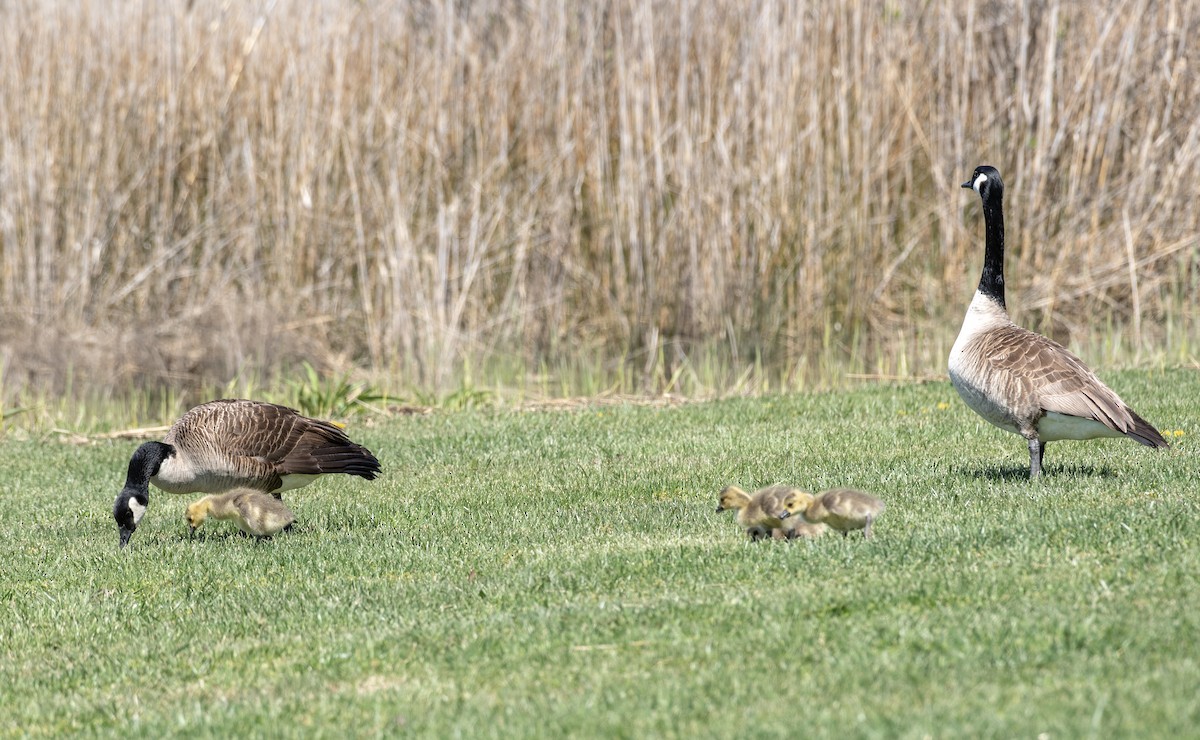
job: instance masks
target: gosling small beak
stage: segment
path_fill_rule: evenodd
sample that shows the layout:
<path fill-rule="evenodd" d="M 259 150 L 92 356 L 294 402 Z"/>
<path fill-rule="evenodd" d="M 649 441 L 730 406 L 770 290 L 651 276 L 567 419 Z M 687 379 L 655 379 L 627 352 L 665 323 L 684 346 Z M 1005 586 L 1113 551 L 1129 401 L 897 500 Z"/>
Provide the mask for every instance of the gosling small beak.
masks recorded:
<path fill-rule="evenodd" d="M 198 527 L 189 524 L 189 539 L 193 539 Z"/>
<path fill-rule="evenodd" d="M 962 183 L 961 187 L 967 189 L 972 189 L 973 187 L 973 181 L 971 180 L 965 181 L 967 182 Z"/>
<path fill-rule="evenodd" d="M 135 529 L 122 526 L 119 529 L 120 536 L 119 545 L 120 548 L 124 548 L 128 543 Z"/>
<path fill-rule="evenodd" d="M 785 519 L 791 516 L 791 512 L 786 510 L 777 516 L 780 520 Z"/>
<path fill-rule="evenodd" d="M 724 507 L 723 507 L 719 505 L 715 508 L 716 513 L 720 513 L 724 511 Z"/>

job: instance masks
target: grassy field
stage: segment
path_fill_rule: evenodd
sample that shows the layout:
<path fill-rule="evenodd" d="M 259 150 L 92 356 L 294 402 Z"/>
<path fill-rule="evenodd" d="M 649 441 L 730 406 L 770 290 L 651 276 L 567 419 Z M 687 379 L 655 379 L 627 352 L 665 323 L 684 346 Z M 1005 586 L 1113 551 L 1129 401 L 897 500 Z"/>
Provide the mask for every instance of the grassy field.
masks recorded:
<path fill-rule="evenodd" d="M 1048 450 L 1046 479 L 1029 483 L 1025 444 L 973 417 L 945 382 L 660 407 L 594 405 L 563 411 L 463 411 L 354 423 L 351 433 L 377 451 L 387 473 L 379 482 L 327 480 L 289 497 L 302 523 L 298 531 L 256 544 L 214 521 L 189 540 L 181 517 L 186 498 L 157 493 L 129 549 L 120 552 L 110 512 L 133 442 L 81 446 L 13 439 L 0 446 L 0 557 L 0 735 L 211 735 L 726 736 L 1053 737 L 1187 735 L 1200 725 L 1200 520 L 1195 488 L 1200 372 L 1176 371 L 1110 374 L 1106 379 L 1145 416 L 1170 433 L 1174 448 L 1160 453 L 1123 441 L 1054 444 Z M 748 487 L 784 481 L 815 488 L 846 484 L 875 491 L 889 503 L 872 539 L 750 543 L 714 508 L 717 489 L 732 481 Z"/>

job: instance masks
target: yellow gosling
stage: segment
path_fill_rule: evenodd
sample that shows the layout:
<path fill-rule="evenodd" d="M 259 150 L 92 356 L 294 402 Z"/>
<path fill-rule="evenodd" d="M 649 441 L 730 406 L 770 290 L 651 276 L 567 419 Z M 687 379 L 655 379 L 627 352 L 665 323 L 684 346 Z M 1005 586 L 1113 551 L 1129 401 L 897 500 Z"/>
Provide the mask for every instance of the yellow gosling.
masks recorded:
<path fill-rule="evenodd" d="M 258 537 L 269 537 L 292 526 L 295 520 L 294 514 L 282 500 L 253 489 L 241 488 L 222 494 L 206 496 L 188 506 L 185 515 L 192 533 L 210 516 L 216 519 L 231 520 L 245 533 Z"/>
<path fill-rule="evenodd" d="M 783 515 L 784 520 L 795 514 L 799 514 L 806 522 L 814 524 L 825 524 L 846 536 L 852 530 L 863 529 L 864 538 L 869 538 L 872 523 L 886 507 L 880 499 L 855 489 L 840 488 L 829 490 L 815 496 L 807 492 L 797 491 L 783 502 L 786 511 Z"/>
<path fill-rule="evenodd" d="M 790 516 L 783 518 L 783 527 L 777 531 L 779 537 L 790 539 L 814 539 L 824 535 L 827 530 L 827 525 L 823 523 L 813 523 L 805 521 L 802 516 Z"/>
<path fill-rule="evenodd" d="M 796 489 L 784 485 L 772 486 L 758 490 L 752 495 L 735 485 L 729 485 L 721 491 L 717 508 L 718 513 L 731 509 L 737 511 L 737 522 L 753 540 L 775 535 L 775 530 L 783 530 L 784 525 L 781 515 L 786 516 L 784 502 L 786 497 Z"/>

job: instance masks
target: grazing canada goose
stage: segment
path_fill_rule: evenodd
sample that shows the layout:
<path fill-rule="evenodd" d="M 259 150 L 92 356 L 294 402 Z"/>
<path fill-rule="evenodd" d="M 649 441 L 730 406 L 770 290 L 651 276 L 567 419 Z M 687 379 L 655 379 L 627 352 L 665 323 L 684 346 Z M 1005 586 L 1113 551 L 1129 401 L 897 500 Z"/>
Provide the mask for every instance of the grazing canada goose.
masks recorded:
<path fill-rule="evenodd" d="M 149 482 L 170 493 L 221 493 L 238 487 L 276 494 L 306 485 L 321 474 L 344 473 L 373 480 L 381 470 L 379 462 L 369 450 L 355 443 L 335 424 L 302 416 L 293 409 L 264 402 L 224 399 L 195 406 L 174 423 L 161 442 L 143 442 L 130 459 L 125 485 L 112 510 L 120 531 L 120 546 L 125 547 L 148 507 Z"/>
<path fill-rule="evenodd" d="M 982 199 L 985 224 L 985 252 L 981 278 L 949 357 L 949 375 L 954 387 L 969 407 L 993 425 L 1025 437 L 1030 451 L 1030 477 L 1040 476 L 1046 444 L 1054 440 L 1126 436 L 1146 446 L 1164 448 L 1169 446 L 1157 430 L 1133 411 L 1077 357 L 1055 341 L 1013 324 L 1005 308 L 1004 257 L 1003 184 L 996 168 L 980 165 L 961 187 L 974 189 Z"/>
<path fill-rule="evenodd" d="M 815 524 L 825 524 L 847 536 L 849 531 L 863 529 L 864 538 L 869 538 L 872 523 L 886 507 L 881 500 L 869 494 L 853 489 L 840 488 L 829 490 L 815 496 L 804 491 L 795 491 L 784 500 L 784 519 L 798 513 L 807 522 Z"/>
<path fill-rule="evenodd" d="M 782 485 L 768 487 L 758 490 L 752 495 L 735 485 L 729 485 L 721 491 L 718 505 L 716 509 L 718 513 L 731 509 L 737 510 L 737 521 L 745 530 L 748 536 L 753 540 L 773 535 L 775 530 L 784 528 L 780 514 L 784 512 L 783 499 L 795 489 Z"/>
<path fill-rule="evenodd" d="M 206 496 L 188 506 L 185 515 L 192 533 L 210 516 L 217 519 L 232 520 L 245 533 L 259 537 L 269 537 L 282 530 L 290 529 L 295 520 L 294 514 L 282 500 L 268 494 L 248 488 L 241 488 L 221 494 Z"/>

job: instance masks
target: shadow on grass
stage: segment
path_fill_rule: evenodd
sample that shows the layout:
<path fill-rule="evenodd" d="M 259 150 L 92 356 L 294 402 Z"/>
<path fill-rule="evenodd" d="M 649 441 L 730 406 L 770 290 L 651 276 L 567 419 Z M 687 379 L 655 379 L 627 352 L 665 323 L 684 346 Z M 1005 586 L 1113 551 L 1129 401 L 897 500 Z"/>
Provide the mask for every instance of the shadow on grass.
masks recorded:
<path fill-rule="evenodd" d="M 178 538 L 182 542 L 221 541 L 248 541 L 255 544 L 265 544 L 277 539 L 286 539 L 291 535 L 296 534 L 303 530 L 294 525 L 271 536 L 260 537 L 249 534 L 239 529 L 233 528 L 204 528 L 192 533 L 182 533 Z"/>
<path fill-rule="evenodd" d="M 952 465 L 951 470 L 954 474 L 967 478 L 983 478 L 995 481 L 1010 482 L 1030 482 L 1029 466 L 1021 465 L 1010 466 L 998 465 L 984 466 L 966 465 Z M 1099 466 L 1073 463 L 1060 465 L 1044 465 L 1042 475 L 1047 478 L 1065 477 L 1078 478 L 1109 478 L 1116 477 L 1116 472 L 1107 465 Z"/>

